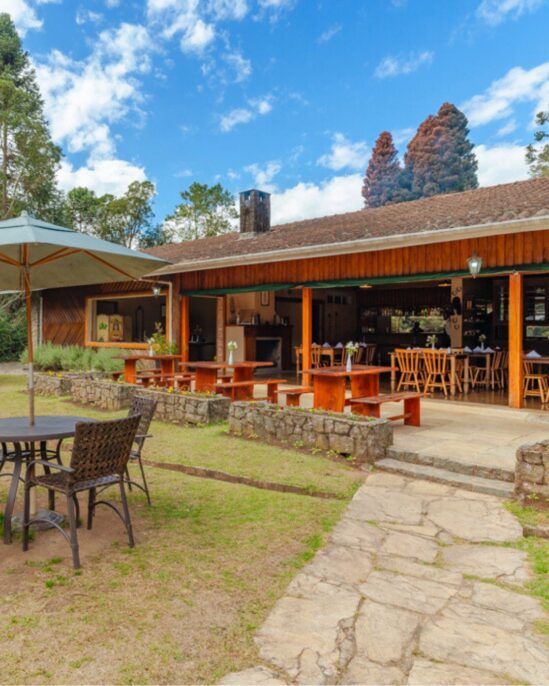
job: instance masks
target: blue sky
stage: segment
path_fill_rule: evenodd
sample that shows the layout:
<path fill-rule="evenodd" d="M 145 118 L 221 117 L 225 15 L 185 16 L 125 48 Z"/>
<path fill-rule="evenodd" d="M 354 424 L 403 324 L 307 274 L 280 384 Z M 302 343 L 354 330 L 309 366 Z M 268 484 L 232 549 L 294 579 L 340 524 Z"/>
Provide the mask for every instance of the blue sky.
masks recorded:
<path fill-rule="evenodd" d="M 86 184 L 100 192 L 122 192 L 131 180 L 149 178 L 158 187 L 155 208 L 159 221 L 174 208 L 180 191 L 193 181 L 220 182 L 234 192 L 255 186 L 273 192 L 273 221 L 280 222 L 361 208 L 360 184 L 371 147 L 380 131 L 391 130 L 401 153 L 419 123 L 448 99 L 466 110 L 479 160 L 479 179 L 483 186 L 527 177 L 522 149 L 532 138 L 534 112 L 549 105 L 549 0 L 82 0 L 0 0 L 0 10 L 10 12 L 35 63 L 54 137 L 66 154 L 59 178 L 63 188 Z"/>

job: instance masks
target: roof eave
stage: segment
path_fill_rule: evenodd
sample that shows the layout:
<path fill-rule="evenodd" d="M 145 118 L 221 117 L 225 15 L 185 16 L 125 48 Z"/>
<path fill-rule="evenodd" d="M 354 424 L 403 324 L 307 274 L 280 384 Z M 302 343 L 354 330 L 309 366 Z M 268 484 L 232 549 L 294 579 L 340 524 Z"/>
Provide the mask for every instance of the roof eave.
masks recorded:
<path fill-rule="evenodd" d="M 439 229 L 371 238 L 292 248 L 231 256 L 219 258 L 185 261 L 164 267 L 152 272 L 149 276 L 156 276 L 231 267 L 318 257 L 326 257 L 363 252 L 369 252 L 451 241 L 488 237 L 496 235 L 521 233 L 527 231 L 549 230 L 549 215 L 542 216 L 485 224 Z"/>

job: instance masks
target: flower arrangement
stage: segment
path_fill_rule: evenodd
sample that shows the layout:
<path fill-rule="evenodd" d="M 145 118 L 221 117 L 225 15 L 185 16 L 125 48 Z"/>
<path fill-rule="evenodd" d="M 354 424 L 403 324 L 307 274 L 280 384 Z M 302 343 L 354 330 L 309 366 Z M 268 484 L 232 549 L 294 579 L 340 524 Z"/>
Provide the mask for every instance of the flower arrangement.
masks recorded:
<path fill-rule="evenodd" d="M 438 337 L 434 334 L 431 335 L 427 337 L 427 342 L 433 349 L 435 348 L 438 341 Z"/>
<path fill-rule="evenodd" d="M 487 338 L 486 335 L 482 334 L 478 337 L 479 344 L 480 342 L 481 349 L 484 349 Z"/>
<path fill-rule="evenodd" d="M 227 342 L 227 346 L 229 353 L 228 360 L 229 364 L 233 364 L 234 360 L 234 351 L 238 350 L 238 345 L 236 341 L 232 340 Z"/>
<path fill-rule="evenodd" d="M 149 354 L 174 354 L 176 351 L 176 347 L 175 343 L 169 343 L 160 322 L 155 322 L 155 330 L 151 337 L 147 341 L 149 348 Z"/>
<path fill-rule="evenodd" d="M 351 371 L 352 367 L 353 356 L 358 352 L 359 348 L 359 344 L 352 341 L 350 341 L 346 344 L 345 349 L 347 354 L 346 369 L 347 371 Z"/>

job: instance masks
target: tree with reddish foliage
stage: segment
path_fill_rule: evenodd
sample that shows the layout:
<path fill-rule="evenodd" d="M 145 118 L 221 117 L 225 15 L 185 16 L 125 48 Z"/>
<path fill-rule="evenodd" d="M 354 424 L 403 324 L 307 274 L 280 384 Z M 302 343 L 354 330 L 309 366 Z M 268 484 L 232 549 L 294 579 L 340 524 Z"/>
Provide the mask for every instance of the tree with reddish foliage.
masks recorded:
<path fill-rule="evenodd" d="M 469 132 L 467 118 L 456 106 L 450 103 L 443 103 L 436 116 L 430 115 L 419 127 L 414 137 L 409 143 L 405 157 L 405 166 L 411 180 L 411 191 L 414 198 L 427 197 L 444 193 L 458 192 L 478 187 L 477 171 L 478 165 L 473 149 L 473 145 L 468 138 Z"/>
<path fill-rule="evenodd" d="M 385 131 L 379 135 L 372 152 L 365 175 L 362 192 L 366 207 L 377 207 L 409 199 L 409 193 L 404 186 L 403 177 L 403 170 L 397 157 L 398 153 L 394 145 L 391 132 Z"/>

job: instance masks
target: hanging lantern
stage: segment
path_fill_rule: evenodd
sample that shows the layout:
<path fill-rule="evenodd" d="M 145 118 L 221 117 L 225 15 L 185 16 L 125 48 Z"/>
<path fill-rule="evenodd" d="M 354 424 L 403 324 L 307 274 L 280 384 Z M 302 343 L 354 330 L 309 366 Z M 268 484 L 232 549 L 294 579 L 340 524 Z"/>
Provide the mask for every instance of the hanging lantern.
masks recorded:
<path fill-rule="evenodd" d="M 475 278 L 479 275 L 482 267 L 482 258 L 475 253 L 467 260 L 468 269 L 472 277 Z"/>

